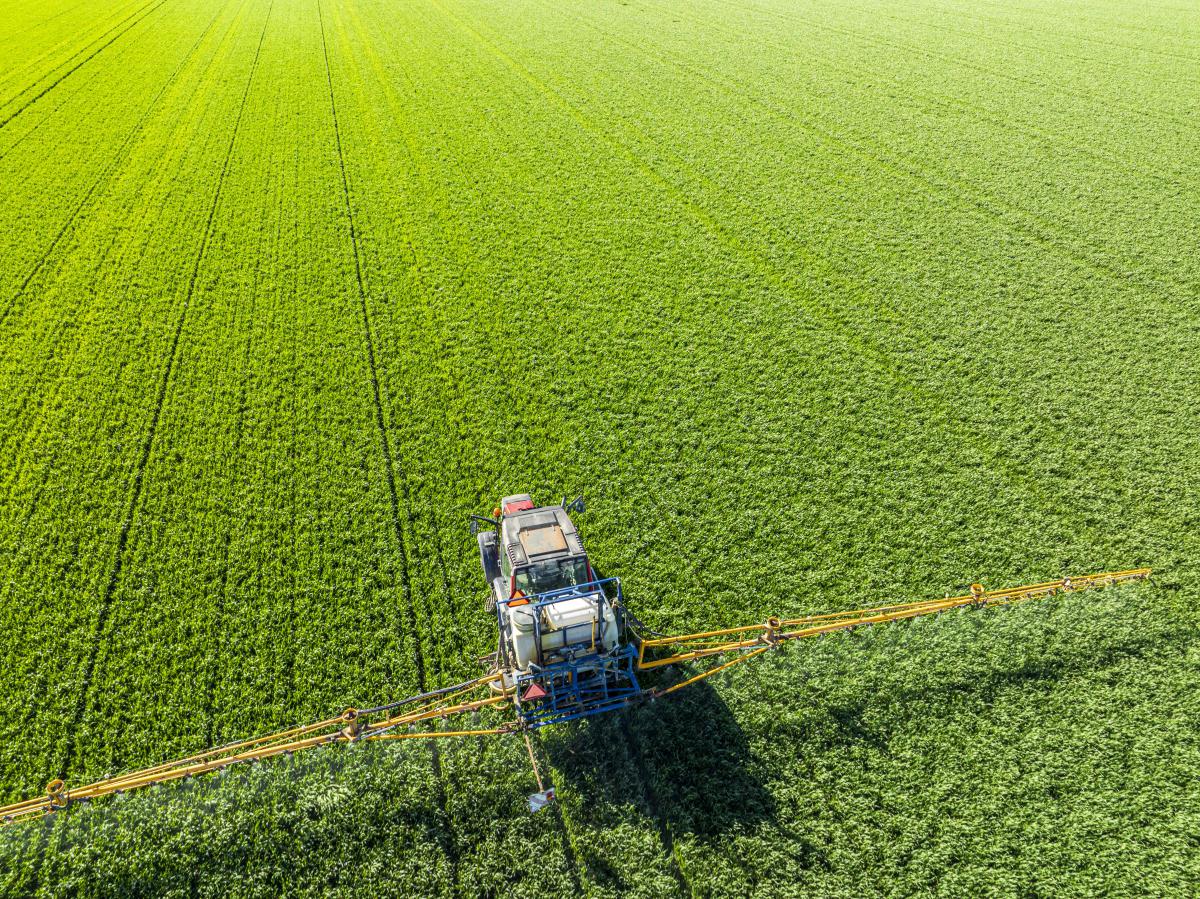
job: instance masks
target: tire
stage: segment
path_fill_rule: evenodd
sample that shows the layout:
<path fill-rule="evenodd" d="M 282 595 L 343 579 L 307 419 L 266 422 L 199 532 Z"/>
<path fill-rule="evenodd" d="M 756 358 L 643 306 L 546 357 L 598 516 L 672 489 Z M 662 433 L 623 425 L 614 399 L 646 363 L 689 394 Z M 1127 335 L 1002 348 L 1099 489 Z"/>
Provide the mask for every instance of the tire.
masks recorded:
<path fill-rule="evenodd" d="M 498 551 L 497 536 L 494 531 L 485 531 L 477 534 L 477 541 L 480 553 L 481 565 L 490 590 L 492 581 L 500 575 L 499 556 Z"/>

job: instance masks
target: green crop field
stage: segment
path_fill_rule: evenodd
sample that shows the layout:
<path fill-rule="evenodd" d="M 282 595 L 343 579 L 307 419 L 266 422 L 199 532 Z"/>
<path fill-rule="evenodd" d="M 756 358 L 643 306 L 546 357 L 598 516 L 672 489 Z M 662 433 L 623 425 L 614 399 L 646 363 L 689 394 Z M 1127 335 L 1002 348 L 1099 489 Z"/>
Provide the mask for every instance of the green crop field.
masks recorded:
<path fill-rule="evenodd" d="M 1200 877 L 1200 10 L 1183 0 L 585 0 L 12 0 L 0 21 L 0 803 L 86 780 L 473 677 L 497 636 L 467 516 L 525 490 L 544 503 L 583 492 L 589 509 L 576 517 L 591 555 L 650 628 L 673 633 L 944 595 L 977 580 L 998 587 L 1152 564 L 1151 583 L 802 641 L 659 702 L 538 734 L 535 746 L 560 802 L 534 815 L 524 805 L 536 784 L 519 737 L 332 747 L 101 801 L 0 830 L 0 894 L 19 896 L 910 896 L 1196 896 Z"/>

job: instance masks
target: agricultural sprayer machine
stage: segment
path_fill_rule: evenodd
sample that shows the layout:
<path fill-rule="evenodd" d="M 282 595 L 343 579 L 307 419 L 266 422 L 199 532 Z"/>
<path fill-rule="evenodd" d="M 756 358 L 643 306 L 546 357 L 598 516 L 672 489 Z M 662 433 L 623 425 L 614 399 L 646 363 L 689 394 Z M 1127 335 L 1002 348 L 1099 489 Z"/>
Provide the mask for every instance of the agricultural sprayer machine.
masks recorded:
<path fill-rule="evenodd" d="M 554 798 L 540 775 L 530 733 L 540 728 L 610 712 L 666 696 L 793 641 L 960 609 L 1005 606 L 1040 598 L 1145 580 L 1152 570 L 1143 568 L 1082 576 L 1009 589 L 989 590 L 975 583 L 965 595 L 792 618 L 769 617 L 765 622 L 673 636 L 651 632 L 629 611 L 619 578 L 597 576 L 570 513 L 584 511 L 583 498 L 553 506 L 537 506 L 528 494 L 506 496 L 490 516 L 469 516 L 488 587 L 486 610 L 496 616 L 497 650 L 483 659 L 487 673 L 469 680 L 369 708 L 352 708 L 322 721 L 229 744 L 167 763 L 73 787 L 56 778 L 42 795 L 0 809 L 4 823 L 40 817 L 79 802 L 333 743 L 443 739 L 490 735 L 523 737 L 540 790 L 529 798 L 535 811 Z M 683 679 L 651 685 L 654 670 L 673 665 L 688 665 Z M 481 713 L 496 720 L 481 726 Z"/>

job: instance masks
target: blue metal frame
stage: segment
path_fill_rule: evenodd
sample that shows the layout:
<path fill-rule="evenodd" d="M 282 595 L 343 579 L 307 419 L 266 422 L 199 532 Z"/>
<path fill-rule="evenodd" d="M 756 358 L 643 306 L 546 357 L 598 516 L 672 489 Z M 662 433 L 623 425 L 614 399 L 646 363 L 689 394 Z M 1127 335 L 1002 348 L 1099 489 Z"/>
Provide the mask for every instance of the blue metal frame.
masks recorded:
<path fill-rule="evenodd" d="M 546 665 L 531 665 L 529 672 L 515 678 L 517 712 L 529 727 L 538 728 L 616 710 L 632 703 L 643 694 L 635 675 L 637 651 L 626 639 L 620 579 L 614 577 L 523 598 L 534 613 L 534 639 L 540 657 L 542 650 L 541 611 L 555 603 L 583 598 L 596 600 L 600 632 L 594 640 L 590 628 L 587 640 L 568 643 L 557 652 L 567 657 Z M 595 651 L 596 642 L 603 647 L 605 622 L 603 611 L 605 606 L 615 606 L 616 648 L 607 652 Z M 530 684 L 536 684 L 546 692 L 545 697 L 522 703 L 520 696 Z M 498 626 L 503 626 L 502 613 L 497 607 Z M 511 599 L 500 604 L 510 607 L 515 601 Z M 609 592 L 615 586 L 616 597 L 610 597 Z"/>

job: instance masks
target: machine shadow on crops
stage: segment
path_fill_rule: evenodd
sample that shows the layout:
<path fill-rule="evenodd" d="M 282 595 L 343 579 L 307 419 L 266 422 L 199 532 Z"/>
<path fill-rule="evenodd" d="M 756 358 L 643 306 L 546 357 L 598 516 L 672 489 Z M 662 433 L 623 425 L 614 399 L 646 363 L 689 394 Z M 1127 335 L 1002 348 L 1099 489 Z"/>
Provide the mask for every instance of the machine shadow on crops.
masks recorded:
<path fill-rule="evenodd" d="M 735 826 L 751 824 L 774 815 L 774 800 L 755 772 L 748 741 L 726 702 L 709 681 L 701 681 L 684 690 L 651 702 L 637 703 L 613 715 L 591 717 L 584 727 L 542 730 L 541 742 L 562 784 L 595 807 L 627 808 L 632 805 L 672 833 L 709 837 L 719 836 Z M 655 673 L 646 684 L 664 688 L 685 678 L 685 669 L 672 667 Z M 593 563 L 595 577 L 600 581 L 610 576 Z"/>
<path fill-rule="evenodd" d="M 561 783 L 590 805 L 618 809 L 634 806 L 671 833 L 716 838 L 732 829 L 775 817 L 774 800 L 757 773 L 747 738 L 724 700 L 709 683 L 701 683 L 672 696 L 589 721 L 587 726 L 546 733 L 541 741 Z"/>

